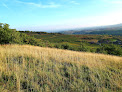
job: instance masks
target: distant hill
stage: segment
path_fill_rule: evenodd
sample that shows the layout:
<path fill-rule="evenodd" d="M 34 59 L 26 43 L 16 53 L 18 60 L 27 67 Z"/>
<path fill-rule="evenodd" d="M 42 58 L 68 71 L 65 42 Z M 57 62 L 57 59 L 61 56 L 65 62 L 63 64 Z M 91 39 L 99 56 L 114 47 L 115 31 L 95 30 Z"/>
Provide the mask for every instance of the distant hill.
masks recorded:
<path fill-rule="evenodd" d="M 59 33 L 66 34 L 99 34 L 104 35 L 102 34 L 115 35 L 122 35 L 122 23 L 120 24 L 112 25 L 106 26 L 92 27 L 79 29 L 67 31 L 63 31 Z"/>
<path fill-rule="evenodd" d="M 94 31 L 87 34 L 94 34 L 107 35 L 118 35 L 122 36 L 122 30 L 114 30 L 110 31 Z"/>

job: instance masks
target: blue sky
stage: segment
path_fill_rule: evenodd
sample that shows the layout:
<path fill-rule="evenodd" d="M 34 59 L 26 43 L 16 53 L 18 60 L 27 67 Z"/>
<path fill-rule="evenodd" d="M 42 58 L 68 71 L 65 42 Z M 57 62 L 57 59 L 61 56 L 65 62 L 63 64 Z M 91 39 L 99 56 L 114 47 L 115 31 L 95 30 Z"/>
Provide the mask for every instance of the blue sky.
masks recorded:
<path fill-rule="evenodd" d="M 9 23 L 11 28 L 16 28 L 17 30 L 21 30 L 40 31 L 54 31 L 64 29 L 80 28 L 85 27 L 98 26 L 115 24 L 122 23 L 122 0 L 0 0 L 0 22 L 3 23 Z"/>

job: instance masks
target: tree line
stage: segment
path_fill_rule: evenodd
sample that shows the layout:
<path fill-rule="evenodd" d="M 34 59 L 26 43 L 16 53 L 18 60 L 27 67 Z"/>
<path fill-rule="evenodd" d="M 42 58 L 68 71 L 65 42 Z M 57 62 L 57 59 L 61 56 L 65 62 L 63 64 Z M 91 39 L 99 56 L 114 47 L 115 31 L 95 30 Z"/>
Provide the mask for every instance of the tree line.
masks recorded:
<path fill-rule="evenodd" d="M 19 32 L 15 29 L 11 29 L 9 28 L 9 24 L 6 24 L 0 23 L 0 44 L 30 44 L 31 45 L 42 46 L 43 44 L 41 41 L 41 40 L 35 38 L 27 35 L 24 33 Z"/>

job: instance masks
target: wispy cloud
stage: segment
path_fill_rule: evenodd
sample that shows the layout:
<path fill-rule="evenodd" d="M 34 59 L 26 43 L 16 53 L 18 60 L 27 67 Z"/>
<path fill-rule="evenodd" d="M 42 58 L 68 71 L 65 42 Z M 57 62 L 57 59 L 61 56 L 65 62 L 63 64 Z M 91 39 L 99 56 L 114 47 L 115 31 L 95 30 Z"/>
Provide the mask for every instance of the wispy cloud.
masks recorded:
<path fill-rule="evenodd" d="M 75 1 L 71 1 L 70 3 L 78 5 L 79 5 L 81 4 Z"/>
<path fill-rule="evenodd" d="M 110 2 L 117 4 L 122 4 L 122 1 L 118 0 L 114 1 L 116 0 L 114 0 Z"/>
<path fill-rule="evenodd" d="M 17 0 L 15 1 L 18 3 L 19 3 L 28 5 L 37 7 L 42 8 L 56 8 L 62 6 L 59 4 L 57 4 L 53 2 L 49 3 L 45 5 L 41 4 L 43 3 L 38 3 L 28 2 L 24 2 Z"/>
<path fill-rule="evenodd" d="M 10 9 L 5 3 L 2 3 L 2 4 L 5 8 Z"/>
<path fill-rule="evenodd" d="M 122 4 L 122 0 L 101 0 L 104 1 L 108 3 L 118 4 Z"/>

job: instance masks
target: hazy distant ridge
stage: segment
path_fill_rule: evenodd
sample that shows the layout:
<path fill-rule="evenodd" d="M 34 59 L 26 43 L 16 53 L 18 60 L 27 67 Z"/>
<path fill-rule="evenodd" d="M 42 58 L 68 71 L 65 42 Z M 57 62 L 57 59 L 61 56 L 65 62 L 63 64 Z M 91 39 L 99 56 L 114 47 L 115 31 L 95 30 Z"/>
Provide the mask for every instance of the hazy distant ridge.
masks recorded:
<path fill-rule="evenodd" d="M 76 29 L 68 31 L 63 31 L 59 33 L 68 34 L 100 34 L 104 35 L 102 34 L 115 35 L 122 35 L 122 23 L 120 24 L 113 25 L 105 26 L 93 27 L 78 29 Z"/>

